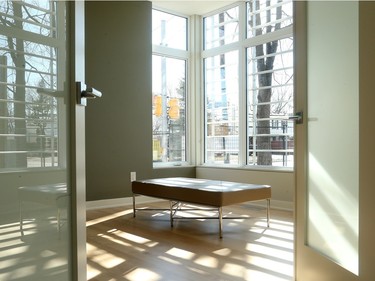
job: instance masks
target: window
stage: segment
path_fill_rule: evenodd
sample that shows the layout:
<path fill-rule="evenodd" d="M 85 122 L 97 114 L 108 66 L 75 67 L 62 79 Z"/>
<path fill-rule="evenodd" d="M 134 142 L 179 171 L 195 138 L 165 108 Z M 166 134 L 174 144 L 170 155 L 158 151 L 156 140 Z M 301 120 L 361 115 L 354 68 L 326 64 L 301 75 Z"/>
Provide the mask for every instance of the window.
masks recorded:
<path fill-rule="evenodd" d="M 152 31 L 153 41 L 152 79 L 153 111 L 153 160 L 154 164 L 162 164 L 166 163 L 179 164 L 186 161 L 186 101 L 187 61 L 188 57 L 187 48 L 187 19 L 182 17 L 160 11 L 154 9 L 152 15 L 153 33 Z"/>
<path fill-rule="evenodd" d="M 293 167 L 293 153 L 294 143 L 293 139 L 294 123 L 287 117 L 293 113 L 293 33 L 292 29 L 293 7 L 291 0 L 279 1 L 249 1 L 208 16 L 203 19 L 204 40 L 202 56 L 204 68 L 205 155 L 204 162 L 208 164 L 222 164 L 270 166 Z"/>
<path fill-rule="evenodd" d="M 205 102 L 206 112 L 205 110 L 206 130 L 205 154 L 206 163 L 233 163 L 238 164 L 239 142 L 239 101 L 238 78 L 238 50 L 225 53 L 204 59 L 204 67 L 206 76 L 205 91 Z"/>
<path fill-rule="evenodd" d="M 55 95 L 62 88 L 64 83 L 57 78 L 58 62 L 64 62 L 65 58 L 61 57 L 64 52 L 59 52 L 59 48 L 65 48 L 65 40 L 58 38 L 60 29 L 65 26 L 57 26 L 61 14 L 57 12 L 57 3 L 46 1 L 43 5 L 35 6 L 29 1 L 2 1 L 0 5 L 0 22 L 2 29 L 0 36 L 0 170 L 7 169 L 14 169 L 40 167 L 52 167 L 61 166 L 62 157 L 58 157 L 64 141 L 60 140 L 58 119 L 59 109 L 65 103 Z"/>

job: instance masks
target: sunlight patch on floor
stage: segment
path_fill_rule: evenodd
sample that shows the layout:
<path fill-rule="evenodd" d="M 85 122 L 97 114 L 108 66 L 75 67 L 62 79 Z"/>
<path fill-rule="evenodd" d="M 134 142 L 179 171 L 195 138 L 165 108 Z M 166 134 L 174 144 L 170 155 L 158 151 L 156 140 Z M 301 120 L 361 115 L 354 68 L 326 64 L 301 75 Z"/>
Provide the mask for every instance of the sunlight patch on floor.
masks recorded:
<path fill-rule="evenodd" d="M 200 256 L 199 256 L 194 262 L 199 265 L 206 267 L 213 268 L 217 268 L 218 264 L 218 260 L 216 258 L 204 255 Z"/>
<path fill-rule="evenodd" d="M 152 241 L 143 237 L 139 236 L 127 232 L 119 231 L 121 230 L 118 230 L 110 232 L 118 237 L 122 238 L 135 243 L 140 244 L 145 244 L 150 242 Z"/>
<path fill-rule="evenodd" d="M 108 269 L 111 268 L 113 268 L 122 263 L 125 262 L 125 259 L 123 259 L 112 254 L 111 253 L 103 252 L 102 254 L 92 257 L 91 260 L 95 262 L 101 266 Z"/>
<path fill-rule="evenodd" d="M 103 216 L 99 218 L 91 220 L 86 222 L 86 227 L 87 227 L 100 223 L 113 219 L 117 218 L 118 217 L 124 216 L 133 212 L 133 210 L 131 209 L 123 211 L 120 212 L 117 212 L 113 214 L 105 216 Z"/>
<path fill-rule="evenodd" d="M 247 255 L 246 259 L 247 263 L 255 266 L 262 270 L 259 271 L 277 273 L 290 277 L 289 278 L 293 276 L 293 264 L 291 263 L 286 263 L 282 261 L 277 261 L 271 258 L 252 255 Z"/>
<path fill-rule="evenodd" d="M 175 259 L 170 258 L 162 256 L 159 256 L 157 257 L 167 262 L 177 265 L 181 265 L 181 262 L 180 262 Z"/>
<path fill-rule="evenodd" d="M 95 268 L 89 264 L 87 266 L 87 280 L 90 280 L 101 274 L 101 271 Z"/>
<path fill-rule="evenodd" d="M 284 240 L 273 237 L 271 237 L 263 236 L 259 238 L 258 237 L 257 242 L 272 246 L 274 246 L 280 248 L 284 248 L 288 249 L 293 250 L 294 244 L 293 240 Z"/>
<path fill-rule="evenodd" d="M 128 279 L 126 280 L 134 281 L 145 280 L 150 281 L 154 281 L 161 280 L 161 276 L 158 274 L 154 272 L 144 268 L 136 268 L 129 273 L 123 276 Z"/>
<path fill-rule="evenodd" d="M 246 250 L 266 256 L 270 256 L 269 257 L 281 259 L 290 262 L 294 261 L 293 260 L 293 251 L 292 249 L 288 250 L 284 250 L 276 249 L 274 247 L 252 243 L 248 243 L 246 247 Z"/>
<path fill-rule="evenodd" d="M 171 248 L 171 249 L 166 252 L 166 253 L 175 257 L 176 257 L 187 260 L 191 260 L 195 255 L 195 253 L 181 249 L 177 248 Z"/>
<path fill-rule="evenodd" d="M 269 274 L 262 271 L 253 269 L 249 269 L 248 271 L 247 269 L 246 275 L 243 279 L 243 280 L 266 281 L 288 281 L 292 280 L 292 276 L 288 277 L 278 276 L 274 274 Z"/>
<path fill-rule="evenodd" d="M 241 278 L 243 278 L 246 274 L 246 268 L 240 265 L 233 263 L 226 263 L 223 267 L 221 271 L 226 274 L 230 276 Z"/>
<path fill-rule="evenodd" d="M 140 252 L 144 252 L 146 250 L 144 249 L 136 246 L 130 243 L 126 242 L 121 239 L 119 239 L 115 237 L 109 235 L 103 234 L 98 234 L 98 236 L 99 236 L 110 241 L 118 244 L 122 246 L 129 247 L 133 248 L 132 249 L 140 251 Z"/>
<path fill-rule="evenodd" d="M 222 256 L 227 256 L 231 254 L 231 249 L 227 248 L 224 248 L 217 250 L 212 253 Z"/>

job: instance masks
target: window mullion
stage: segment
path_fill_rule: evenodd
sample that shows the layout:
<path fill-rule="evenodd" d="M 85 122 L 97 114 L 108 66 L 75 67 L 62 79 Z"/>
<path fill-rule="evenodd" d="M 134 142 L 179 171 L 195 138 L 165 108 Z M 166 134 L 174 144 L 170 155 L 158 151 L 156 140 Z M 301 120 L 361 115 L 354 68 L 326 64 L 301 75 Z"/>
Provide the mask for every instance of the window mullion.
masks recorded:
<path fill-rule="evenodd" d="M 246 74 L 246 70 L 247 66 L 246 61 L 246 49 L 241 45 L 239 48 L 239 111 L 239 160 L 238 162 L 240 166 L 245 166 L 247 162 L 247 146 L 248 142 L 247 137 L 247 128 L 248 124 L 247 111 L 247 97 Z M 246 3 L 244 2 L 240 4 L 239 19 L 239 38 L 241 43 L 246 37 Z"/>
<path fill-rule="evenodd" d="M 243 43 L 244 45 L 249 47 L 259 45 L 261 45 L 275 40 L 279 40 L 293 36 L 293 26 L 289 26 L 275 31 L 254 37 L 249 38 L 245 39 Z"/>
<path fill-rule="evenodd" d="M 203 116 L 202 95 L 198 94 L 202 92 L 202 65 L 200 55 L 202 48 L 202 40 L 201 38 L 202 34 L 201 29 L 202 31 L 201 16 L 195 15 L 190 17 L 189 57 L 188 98 L 188 133 L 188 153 L 190 161 L 190 164 L 201 164 L 203 160 L 202 154 L 204 150 L 203 145 L 202 137 L 204 133 L 203 130 Z"/>
<path fill-rule="evenodd" d="M 157 45 L 153 45 L 152 47 L 153 51 L 153 54 L 164 55 L 166 55 L 166 53 L 169 57 L 178 58 L 180 59 L 183 58 L 187 59 L 189 56 L 189 51 L 185 50 L 181 50 L 169 48 L 164 46 Z"/>

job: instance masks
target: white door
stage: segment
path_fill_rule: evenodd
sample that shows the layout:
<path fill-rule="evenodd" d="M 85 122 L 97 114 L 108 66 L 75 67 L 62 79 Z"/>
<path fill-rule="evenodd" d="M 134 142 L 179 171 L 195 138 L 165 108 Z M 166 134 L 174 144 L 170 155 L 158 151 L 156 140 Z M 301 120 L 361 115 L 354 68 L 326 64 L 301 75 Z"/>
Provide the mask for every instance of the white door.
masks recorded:
<path fill-rule="evenodd" d="M 374 204 L 369 200 L 374 192 L 371 176 L 373 172 L 368 164 L 373 161 L 374 153 L 371 137 L 374 133 L 374 126 L 369 117 L 374 106 L 368 102 L 374 101 L 372 84 L 375 55 L 373 53 L 373 16 L 375 12 L 375 6 L 372 2 L 344 1 L 296 1 L 295 5 L 296 75 L 296 108 L 304 111 L 304 124 L 297 126 L 296 139 L 296 214 L 295 271 L 296 280 L 307 281 L 326 281 L 374 280 L 374 269 L 370 264 L 373 259 L 374 248 L 371 237 L 374 230 L 373 218 Z"/>
<path fill-rule="evenodd" d="M 49 280 L 86 280 L 85 183 L 85 160 L 84 117 L 85 107 L 77 104 L 76 91 L 76 81 L 84 81 L 84 2 L 42 1 L 0 1 L 0 191 L 0 280 Z"/>

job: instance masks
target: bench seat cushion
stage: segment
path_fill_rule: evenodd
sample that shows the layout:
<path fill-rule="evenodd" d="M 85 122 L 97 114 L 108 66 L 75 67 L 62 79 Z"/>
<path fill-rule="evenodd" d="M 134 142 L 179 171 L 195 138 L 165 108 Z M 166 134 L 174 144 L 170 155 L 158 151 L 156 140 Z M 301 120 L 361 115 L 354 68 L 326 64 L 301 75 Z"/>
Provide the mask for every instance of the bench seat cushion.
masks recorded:
<path fill-rule="evenodd" d="M 174 201 L 178 201 L 205 205 L 219 207 L 240 203 L 271 198 L 271 187 L 268 185 L 263 185 L 249 184 L 225 181 L 211 180 L 206 179 L 186 178 L 176 177 L 178 178 L 166 178 L 142 180 L 132 182 L 132 190 L 134 194 L 142 195 L 160 198 Z"/>

